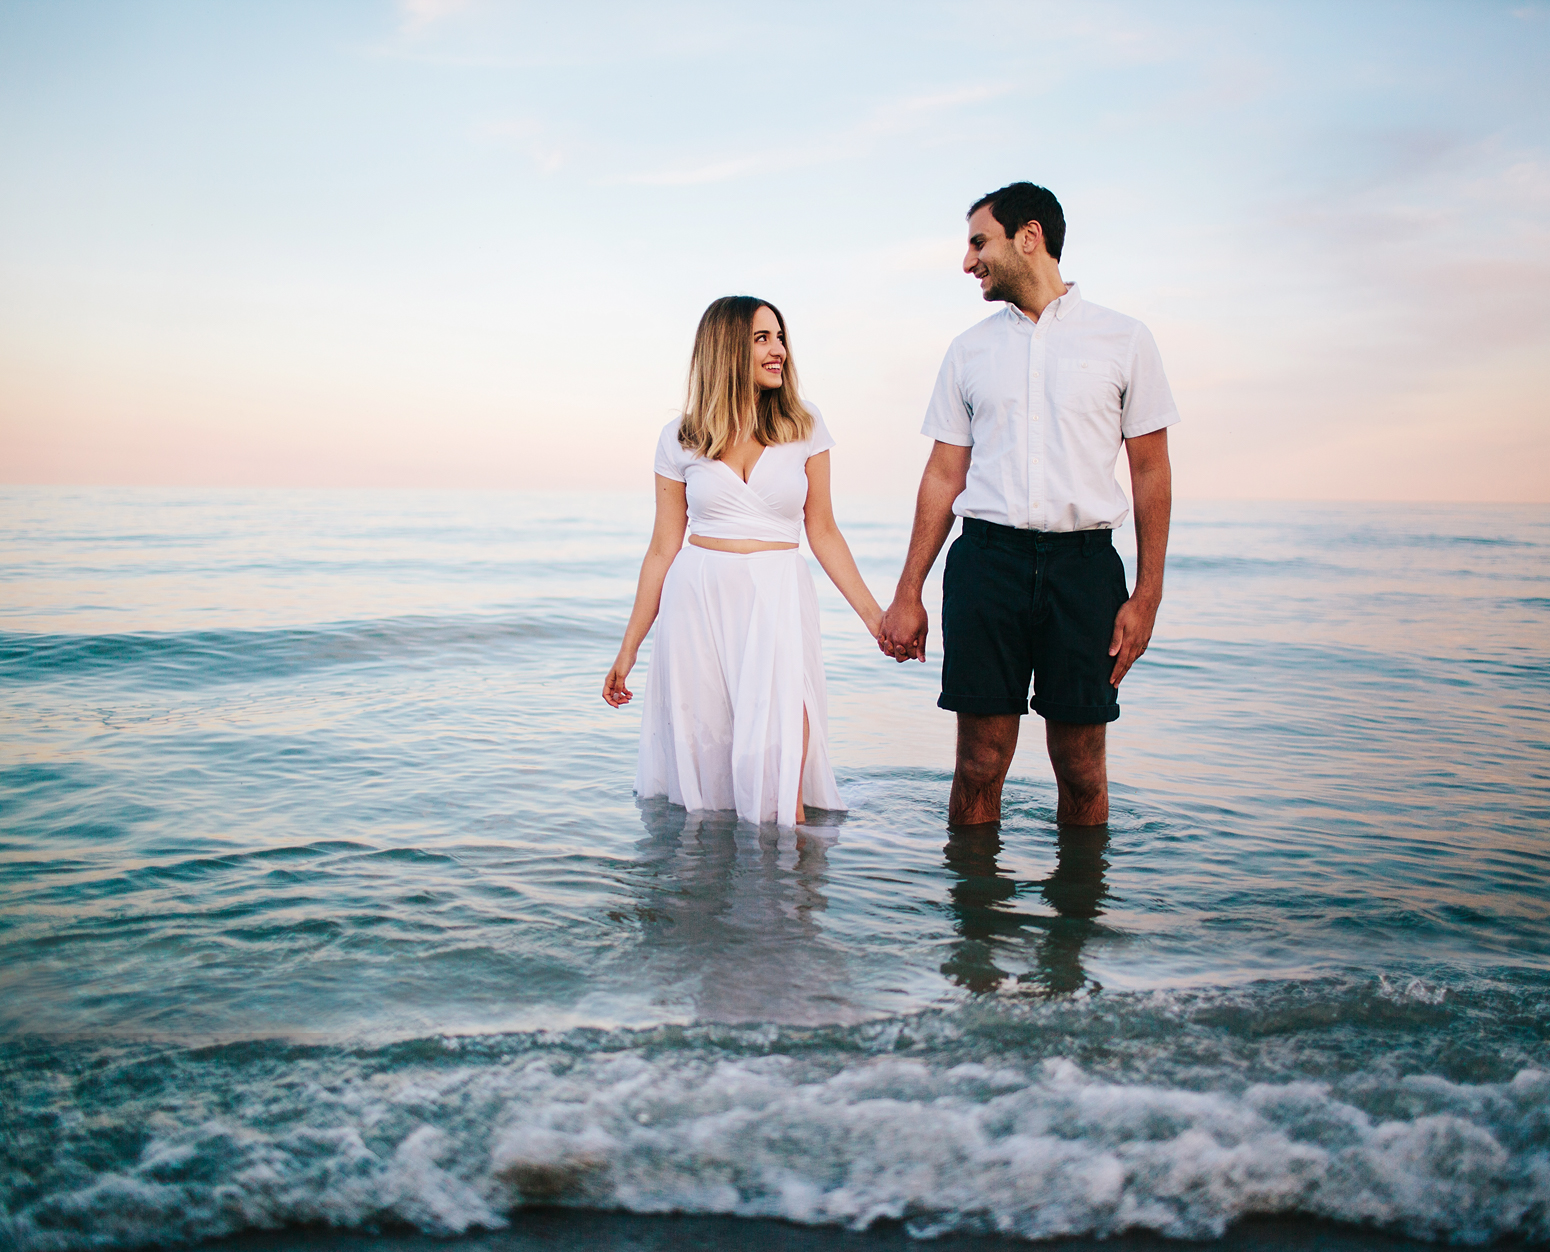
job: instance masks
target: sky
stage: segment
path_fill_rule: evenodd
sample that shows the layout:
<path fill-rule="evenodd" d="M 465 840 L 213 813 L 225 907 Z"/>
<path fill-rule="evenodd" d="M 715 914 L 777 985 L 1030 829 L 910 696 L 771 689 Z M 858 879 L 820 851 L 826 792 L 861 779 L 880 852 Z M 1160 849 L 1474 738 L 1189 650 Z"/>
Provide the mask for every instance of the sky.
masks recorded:
<path fill-rule="evenodd" d="M 649 489 L 654 438 L 679 407 L 697 316 L 717 295 L 755 293 L 783 309 L 802 386 L 835 432 L 834 491 L 911 494 L 929 446 L 918 427 L 950 339 L 993 311 L 961 268 L 967 206 L 982 193 L 1023 178 L 1051 187 L 1069 219 L 1062 273 L 1088 299 L 1145 320 L 1159 343 L 1183 421 L 1169 436 L 1182 498 L 1550 502 L 1550 2 L 1014 3 L 557 4 L 471 0 L 0 1 L 0 483 Z"/>

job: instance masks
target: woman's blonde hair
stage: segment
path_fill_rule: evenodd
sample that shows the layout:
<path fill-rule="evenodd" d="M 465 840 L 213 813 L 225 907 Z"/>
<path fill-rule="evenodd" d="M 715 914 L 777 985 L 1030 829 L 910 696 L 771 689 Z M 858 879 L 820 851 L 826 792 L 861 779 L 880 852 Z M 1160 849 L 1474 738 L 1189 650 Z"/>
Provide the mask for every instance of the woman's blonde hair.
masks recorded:
<path fill-rule="evenodd" d="M 765 446 L 806 439 L 812 432 L 814 419 L 798 398 L 798 383 L 783 315 L 772 303 L 749 296 L 726 296 L 713 301 L 703 314 L 695 336 L 686 401 L 679 430 L 680 444 L 714 460 L 748 433 Z M 779 388 L 761 388 L 753 375 L 753 318 L 761 307 L 772 311 L 785 338 L 786 355 Z"/>

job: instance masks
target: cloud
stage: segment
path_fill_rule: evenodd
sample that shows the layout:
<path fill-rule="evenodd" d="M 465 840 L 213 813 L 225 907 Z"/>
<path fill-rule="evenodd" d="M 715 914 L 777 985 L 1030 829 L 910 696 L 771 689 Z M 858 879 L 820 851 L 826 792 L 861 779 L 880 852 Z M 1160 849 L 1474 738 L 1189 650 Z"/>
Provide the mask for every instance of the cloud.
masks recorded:
<path fill-rule="evenodd" d="M 471 7 L 472 0 L 400 0 L 398 4 L 402 34 L 417 35 L 448 18 Z"/>
<path fill-rule="evenodd" d="M 768 173 L 791 168 L 798 164 L 813 163 L 792 150 L 782 153 L 736 158 L 703 165 L 648 172 L 625 177 L 617 181 L 631 184 L 663 186 L 688 186 L 726 181 L 761 171 Z"/>
<path fill-rule="evenodd" d="M 584 6 L 545 6 L 520 0 L 399 0 L 397 38 L 369 50 L 375 56 L 450 67 L 504 70 L 638 68 L 643 62 L 689 60 L 727 53 L 750 42 L 760 19 L 712 5 L 692 4 L 649 7 L 600 0 Z M 453 24 L 445 19 L 464 14 L 470 19 Z"/>
<path fill-rule="evenodd" d="M 962 262 L 966 245 L 966 230 L 958 234 L 908 240 L 864 253 L 860 259 L 863 268 L 870 273 L 908 274 L 925 273 L 952 273 Z"/>
<path fill-rule="evenodd" d="M 763 175 L 863 156 L 877 141 L 919 131 L 939 114 L 1011 94 L 1019 89 L 1010 84 L 974 86 L 907 97 L 875 108 L 869 115 L 847 127 L 786 146 L 753 154 L 678 165 L 627 175 L 611 181 L 637 185 L 682 186 L 720 182 L 755 174 Z"/>
<path fill-rule="evenodd" d="M 1502 199 L 1529 209 L 1545 210 L 1550 207 L 1550 168 L 1543 160 L 1525 159 L 1512 164 L 1496 178 L 1476 185 L 1483 198 Z"/>
<path fill-rule="evenodd" d="M 477 128 L 477 133 L 482 137 L 514 148 L 529 158 L 542 174 L 551 175 L 567 162 L 567 151 L 549 137 L 549 129 L 544 123 L 528 118 L 514 118 L 489 122 Z"/>

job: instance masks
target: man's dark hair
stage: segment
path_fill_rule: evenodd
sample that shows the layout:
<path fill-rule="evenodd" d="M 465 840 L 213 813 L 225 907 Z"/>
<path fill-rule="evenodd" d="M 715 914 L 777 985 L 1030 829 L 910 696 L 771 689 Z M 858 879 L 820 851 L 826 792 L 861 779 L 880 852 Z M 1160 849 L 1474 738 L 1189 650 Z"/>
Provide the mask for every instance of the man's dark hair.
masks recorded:
<path fill-rule="evenodd" d="M 987 205 L 1009 239 L 1027 222 L 1036 221 L 1041 225 L 1048 254 L 1058 262 L 1062 251 L 1065 233 L 1065 219 L 1059 202 L 1049 190 L 1028 182 L 1016 182 L 983 196 L 972 205 L 967 216 L 972 217 L 974 213 Z"/>

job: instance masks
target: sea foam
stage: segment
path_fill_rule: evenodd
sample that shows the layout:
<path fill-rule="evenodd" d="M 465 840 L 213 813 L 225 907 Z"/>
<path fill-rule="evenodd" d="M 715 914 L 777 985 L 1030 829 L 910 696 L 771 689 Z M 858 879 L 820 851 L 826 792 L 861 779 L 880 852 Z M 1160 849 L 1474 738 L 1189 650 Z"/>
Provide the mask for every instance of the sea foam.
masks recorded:
<path fill-rule="evenodd" d="M 1360 1107 L 1322 1082 L 1253 1083 L 1231 1091 L 1108 1081 L 1060 1057 L 1025 1067 L 984 1061 L 943 1065 L 909 1056 L 813 1057 L 527 1047 L 469 1064 L 408 1065 L 370 1072 L 348 1053 L 322 1049 L 274 1067 L 189 1067 L 177 1100 L 161 1099 L 136 1138 L 128 1105 L 99 1112 L 99 1124 L 138 1141 L 115 1167 L 97 1168 L 79 1147 L 105 1138 L 67 1139 L 44 1177 L 10 1183 L 4 1229 L 22 1250 L 140 1247 L 310 1222 L 348 1229 L 395 1224 L 442 1236 L 499 1227 L 526 1204 L 774 1218 L 861 1229 L 880 1219 L 902 1220 L 917 1237 L 969 1230 L 1032 1238 L 1145 1230 L 1179 1238 L 1209 1238 L 1252 1214 L 1316 1217 L 1452 1242 L 1550 1238 L 1550 1072 L 1529 1068 L 1505 1083 L 1461 1084 L 1430 1076 L 1371 1080 Z"/>

